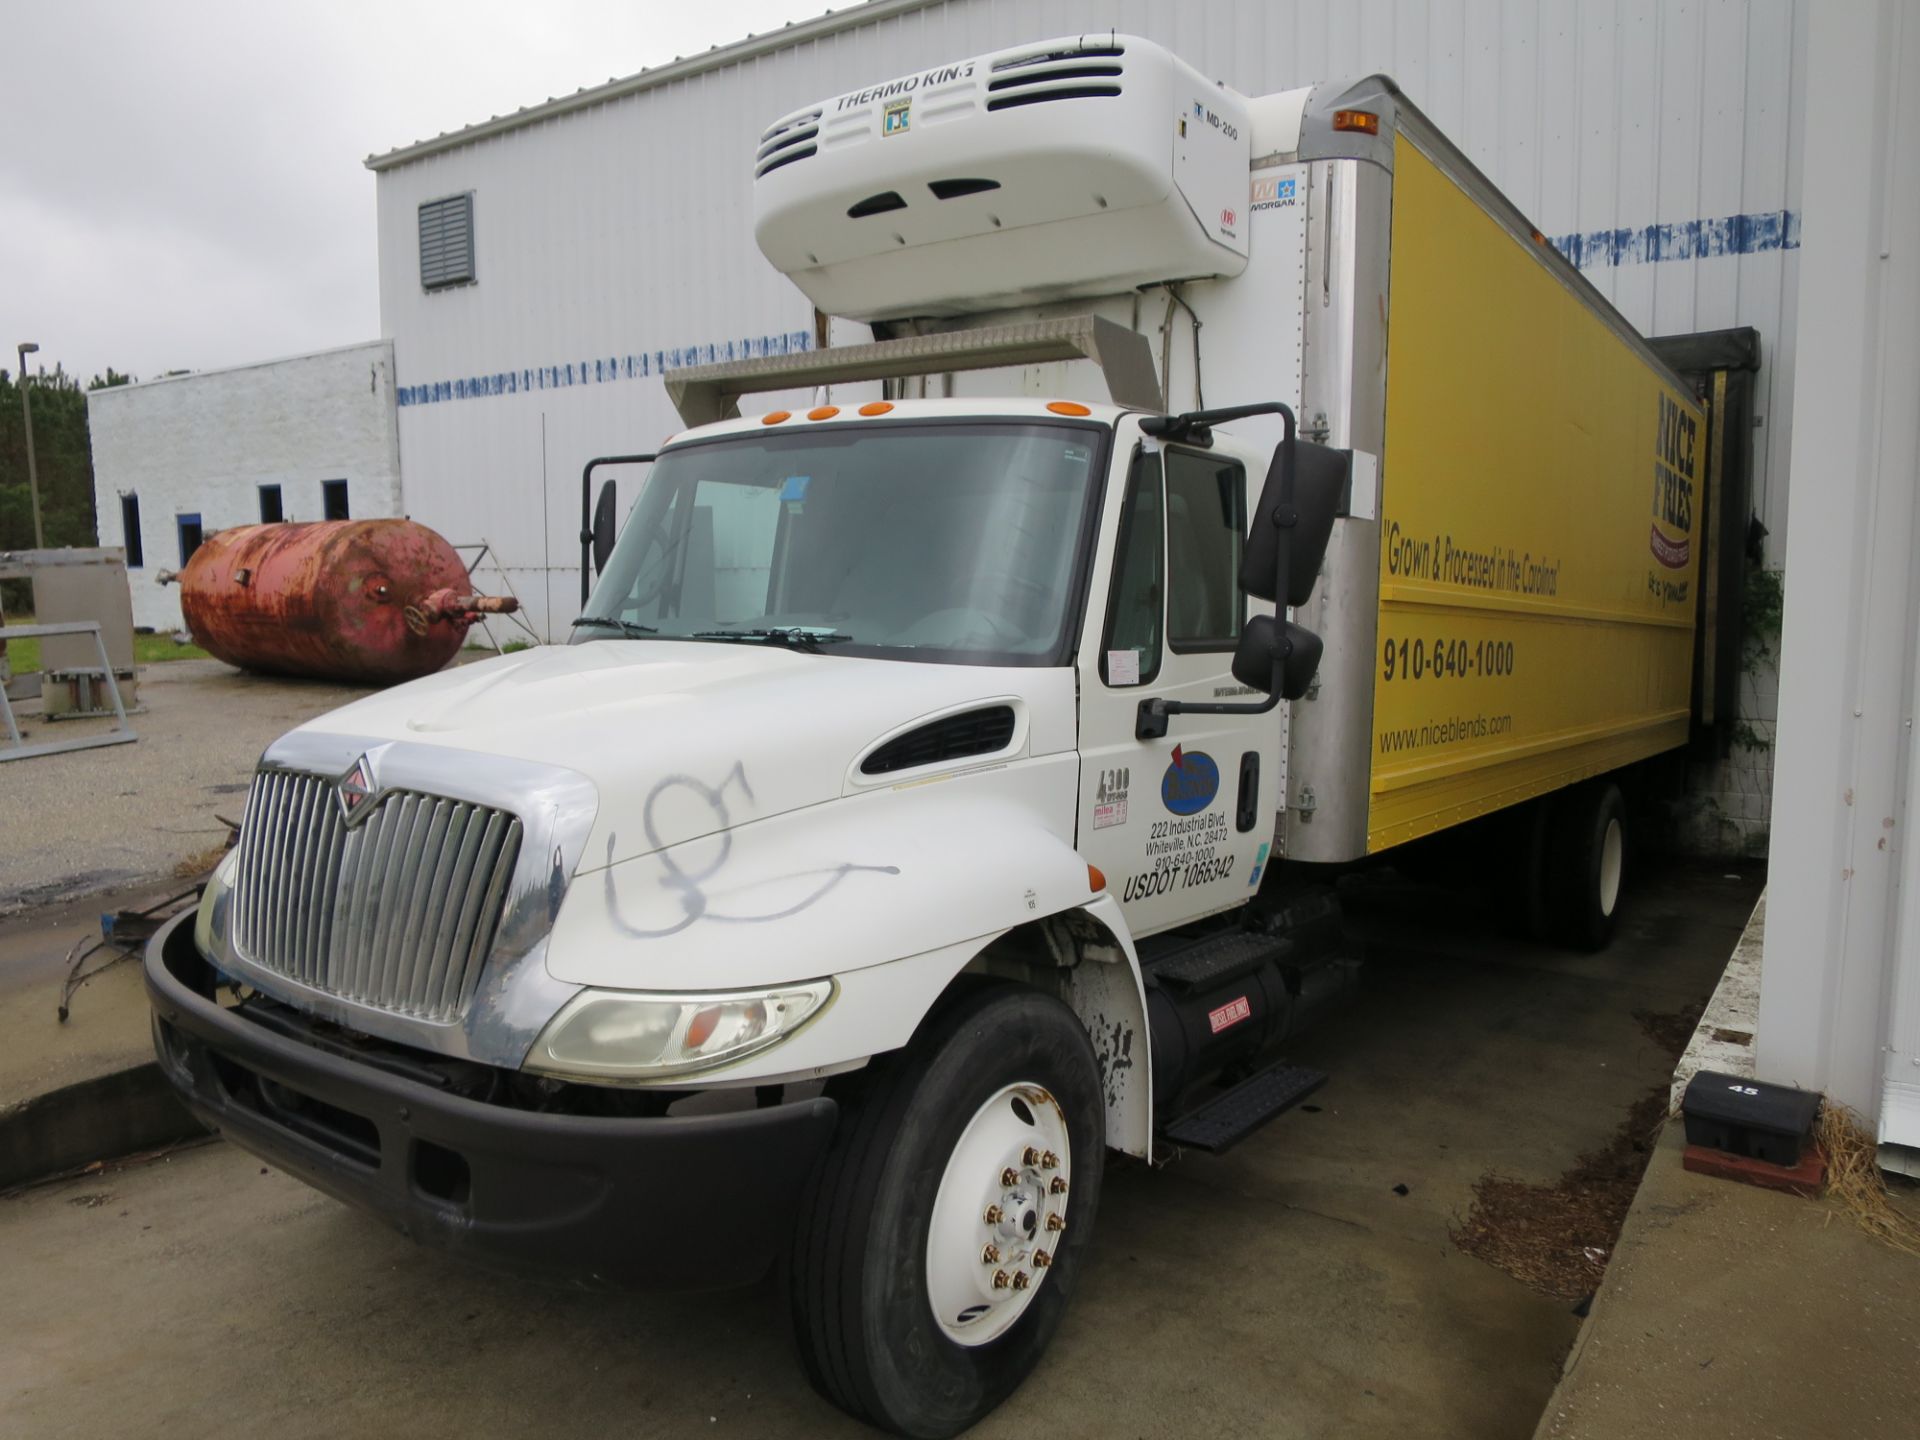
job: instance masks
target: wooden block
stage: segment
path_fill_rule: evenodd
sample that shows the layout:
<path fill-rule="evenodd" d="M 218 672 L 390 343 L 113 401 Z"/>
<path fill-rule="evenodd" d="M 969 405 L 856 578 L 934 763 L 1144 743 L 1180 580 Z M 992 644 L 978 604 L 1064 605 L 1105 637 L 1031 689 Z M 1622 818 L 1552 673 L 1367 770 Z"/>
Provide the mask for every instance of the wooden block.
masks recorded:
<path fill-rule="evenodd" d="M 1826 1170 L 1825 1154 L 1817 1144 L 1809 1143 L 1798 1166 L 1790 1168 L 1697 1145 L 1687 1145 L 1683 1157 L 1683 1168 L 1691 1172 L 1750 1184 L 1807 1198 L 1816 1197 L 1824 1185 Z"/>

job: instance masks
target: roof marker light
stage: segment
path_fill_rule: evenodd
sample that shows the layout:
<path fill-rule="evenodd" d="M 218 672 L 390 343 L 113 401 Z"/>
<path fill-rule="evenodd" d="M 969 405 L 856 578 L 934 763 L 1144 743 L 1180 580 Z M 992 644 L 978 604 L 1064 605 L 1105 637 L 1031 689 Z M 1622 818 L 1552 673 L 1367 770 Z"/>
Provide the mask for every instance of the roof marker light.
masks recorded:
<path fill-rule="evenodd" d="M 1334 131 L 1355 131 L 1376 136 L 1379 132 L 1379 117 L 1371 112 L 1356 110 L 1341 110 L 1335 112 L 1332 123 Z"/>
<path fill-rule="evenodd" d="M 861 416 L 868 417 L 883 415 L 889 413 L 894 407 L 891 402 L 875 401 L 860 406 L 857 413 Z"/>
<path fill-rule="evenodd" d="M 1087 416 L 1091 414 L 1090 407 L 1077 402 L 1065 401 L 1048 402 L 1046 409 L 1053 413 L 1068 416 Z"/>
<path fill-rule="evenodd" d="M 791 418 L 791 413 L 784 410 L 776 410 L 765 414 L 761 418 L 761 423 L 766 426 L 781 423 Z"/>
<path fill-rule="evenodd" d="M 807 417 L 810 421 L 819 421 L 833 418 L 840 413 L 840 406 L 825 405 L 813 409 L 808 412 Z"/>

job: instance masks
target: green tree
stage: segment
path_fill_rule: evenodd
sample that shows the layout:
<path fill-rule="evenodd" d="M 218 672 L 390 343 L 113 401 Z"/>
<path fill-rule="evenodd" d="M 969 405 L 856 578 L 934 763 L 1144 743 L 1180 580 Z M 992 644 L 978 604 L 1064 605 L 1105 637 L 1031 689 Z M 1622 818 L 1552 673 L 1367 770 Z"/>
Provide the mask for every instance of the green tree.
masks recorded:
<path fill-rule="evenodd" d="M 129 378 L 111 369 L 85 388 L 58 367 L 32 377 L 29 382 L 43 530 L 47 546 L 86 546 L 98 543 L 85 390 L 128 383 Z M 18 377 L 0 368 L 0 551 L 31 548 L 34 543 L 24 421 Z"/>

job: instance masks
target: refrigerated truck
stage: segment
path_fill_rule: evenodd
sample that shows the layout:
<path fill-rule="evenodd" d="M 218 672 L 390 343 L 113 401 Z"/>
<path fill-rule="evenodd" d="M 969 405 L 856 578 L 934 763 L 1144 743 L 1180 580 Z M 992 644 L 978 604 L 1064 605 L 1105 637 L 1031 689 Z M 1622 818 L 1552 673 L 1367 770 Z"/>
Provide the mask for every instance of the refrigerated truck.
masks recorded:
<path fill-rule="evenodd" d="M 782 1262 L 800 1354 L 819 1391 L 858 1417 L 905 1435 L 951 1435 L 984 1415 L 1028 1374 L 1061 1320 L 1091 1239 L 1105 1156 L 1226 1150 L 1327 1078 L 1270 1057 L 1354 976 L 1331 881 L 1343 868 L 1441 830 L 1491 848 L 1486 815 L 1522 817 L 1536 896 L 1572 944 L 1604 943 L 1621 895 L 1624 772 L 1687 739 L 1705 417 L 1692 392 L 1385 77 L 1246 98 L 1138 37 L 1107 33 L 1027 45 L 856 87 L 773 123 L 752 158 L 758 244 L 824 315 L 871 326 L 872 341 L 674 373 L 668 388 L 689 428 L 659 448 L 616 539 L 612 493 L 583 537 L 600 572 L 569 642 L 462 667 L 365 698 L 285 734 L 262 756 L 239 837 L 193 918 L 160 934 L 146 960 L 161 1065 L 201 1117 L 296 1175 L 450 1252 L 586 1284 L 727 1285 Z"/>

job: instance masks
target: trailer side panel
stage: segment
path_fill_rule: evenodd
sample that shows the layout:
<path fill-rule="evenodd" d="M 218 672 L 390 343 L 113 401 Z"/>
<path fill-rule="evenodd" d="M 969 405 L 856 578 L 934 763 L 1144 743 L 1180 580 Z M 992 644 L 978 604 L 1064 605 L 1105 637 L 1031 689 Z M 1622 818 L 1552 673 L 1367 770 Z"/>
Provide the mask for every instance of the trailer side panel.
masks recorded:
<path fill-rule="evenodd" d="M 1698 489 L 1707 440 L 1701 407 L 1616 331 L 1541 250 L 1514 236 L 1403 133 L 1396 137 L 1380 576 L 1368 845 L 1374 852 L 1686 743 L 1699 540 Z"/>

